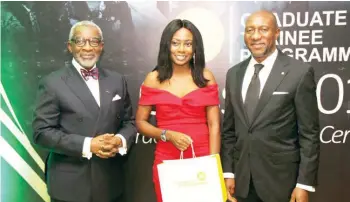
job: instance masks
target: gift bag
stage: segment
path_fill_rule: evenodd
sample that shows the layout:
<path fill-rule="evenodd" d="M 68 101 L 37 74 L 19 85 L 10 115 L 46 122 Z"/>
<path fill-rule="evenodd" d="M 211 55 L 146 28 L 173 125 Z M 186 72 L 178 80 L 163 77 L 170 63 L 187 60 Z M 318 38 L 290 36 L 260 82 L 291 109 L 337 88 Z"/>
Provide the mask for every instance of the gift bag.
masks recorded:
<path fill-rule="evenodd" d="M 158 165 L 158 172 L 163 202 L 226 202 L 227 198 L 227 194 L 223 176 L 220 157 L 218 154 L 199 157 L 195 157 L 195 154 L 193 150 L 193 146 L 191 145 L 193 156 L 193 158 L 187 159 L 183 159 L 183 154 L 182 152 L 179 160 L 169 160 L 163 161 L 163 163 Z"/>

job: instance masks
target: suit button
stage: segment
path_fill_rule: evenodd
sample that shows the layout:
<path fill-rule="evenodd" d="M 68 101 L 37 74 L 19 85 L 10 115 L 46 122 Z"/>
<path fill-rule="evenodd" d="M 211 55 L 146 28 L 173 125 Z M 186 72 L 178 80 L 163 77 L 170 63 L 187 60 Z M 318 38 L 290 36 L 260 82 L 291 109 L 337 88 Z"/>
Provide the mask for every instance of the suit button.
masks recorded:
<path fill-rule="evenodd" d="M 84 120 L 82 119 L 84 118 L 80 117 L 76 119 L 79 121 L 77 122 L 82 122 Z"/>

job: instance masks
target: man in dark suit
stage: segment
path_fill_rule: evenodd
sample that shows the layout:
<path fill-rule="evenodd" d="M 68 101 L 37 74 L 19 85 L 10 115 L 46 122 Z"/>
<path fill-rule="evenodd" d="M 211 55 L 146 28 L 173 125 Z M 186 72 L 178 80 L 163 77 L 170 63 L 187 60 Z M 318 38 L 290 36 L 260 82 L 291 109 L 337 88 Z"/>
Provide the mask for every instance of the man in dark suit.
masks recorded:
<path fill-rule="evenodd" d="M 314 68 L 287 56 L 277 49 L 275 42 L 279 35 L 280 30 L 277 25 L 275 16 L 270 11 L 259 11 L 254 13 L 247 18 L 244 37 L 245 43 L 253 56 L 234 66 L 228 71 L 226 81 L 226 95 L 222 139 L 222 158 L 224 174 L 227 189 L 230 195 L 234 194 L 238 202 L 288 202 L 292 201 L 303 202 L 308 202 L 308 191 L 313 191 L 317 182 L 317 173 L 318 169 L 320 144 L 319 139 L 319 124 L 316 94 L 316 85 L 314 79 Z"/>
<path fill-rule="evenodd" d="M 53 201 L 88 202 L 120 202 L 123 190 L 123 175 L 122 171 L 123 161 L 122 157 L 131 145 L 136 134 L 132 109 L 125 78 L 120 74 L 95 66 L 103 49 L 103 37 L 101 29 L 91 21 L 82 21 L 75 24 L 71 29 L 69 36 L 68 49 L 73 55 L 72 63 L 44 78 L 39 85 L 38 101 L 34 114 L 33 128 L 34 132 L 34 142 L 50 150 L 46 165 L 46 178 L 49 195 Z"/>

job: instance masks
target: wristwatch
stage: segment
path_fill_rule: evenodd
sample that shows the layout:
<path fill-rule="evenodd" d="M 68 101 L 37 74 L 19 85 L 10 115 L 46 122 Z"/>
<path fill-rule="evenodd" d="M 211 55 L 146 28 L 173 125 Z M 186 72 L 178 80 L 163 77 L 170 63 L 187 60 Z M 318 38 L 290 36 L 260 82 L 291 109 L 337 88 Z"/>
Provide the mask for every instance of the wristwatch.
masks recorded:
<path fill-rule="evenodd" d="M 167 140 L 166 135 L 165 135 L 167 131 L 168 130 L 163 130 L 160 136 L 160 139 L 164 142 L 168 141 Z"/>

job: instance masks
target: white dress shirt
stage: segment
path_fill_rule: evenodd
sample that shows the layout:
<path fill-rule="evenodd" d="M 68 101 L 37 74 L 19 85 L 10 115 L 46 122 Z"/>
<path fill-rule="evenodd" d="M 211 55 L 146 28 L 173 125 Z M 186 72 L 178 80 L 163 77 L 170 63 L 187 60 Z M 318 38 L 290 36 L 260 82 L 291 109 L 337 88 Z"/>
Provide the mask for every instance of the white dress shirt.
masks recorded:
<path fill-rule="evenodd" d="M 98 106 L 100 106 L 100 98 L 99 81 L 95 79 L 89 78 L 91 79 L 86 80 L 83 78 L 80 70 L 85 68 L 83 68 L 73 57 L 72 63 L 74 67 L 75 67 L 79 74 L 85 82 L 93 96 Z M 92 137 L 86 137 L 84 140 L 82 152 L 82 157 L 89 159 L 92 157 L 91 146 Z M 120 137 L 122 141 L 122 146 L 123 147 L 119 148 L 119 153 L 122 155 L 126 154 L 126 139 L 120 134 L 116 134 L 116 136 Z M 95 68 L 96 68 L 96 63 L 92 68 L 91 70 Z"/>
<path fill-rule="evenodd" d="M 264 66 L 260 71 L 258 75 L 259 76 L 260 84 L 260 92 L 259 97 L 266 83 L 268 77 L 273 67 L 275 61 L 278 55 L 278 50 L 276 49 L 273 53 L 264 60 L 261 64 L 265 65 Z M 245 102 L 246 94 L 248 90 L 249 85 L 254 74 L 255 69 L 254 65 L 259 63 L 253 58 L 255 57 L 251 57 L 251 59 L 247 67 L 244 77 L 241 90 L 242 92 L 242 98 L 243 102 Z M 315 192 L 315 188 L 311 186 L 301 184 L 297 183 L 296 187 L 312 192 Z M 234 174 L 232 173 L 224 173 L 224 178 L 234 178 Z"/>

